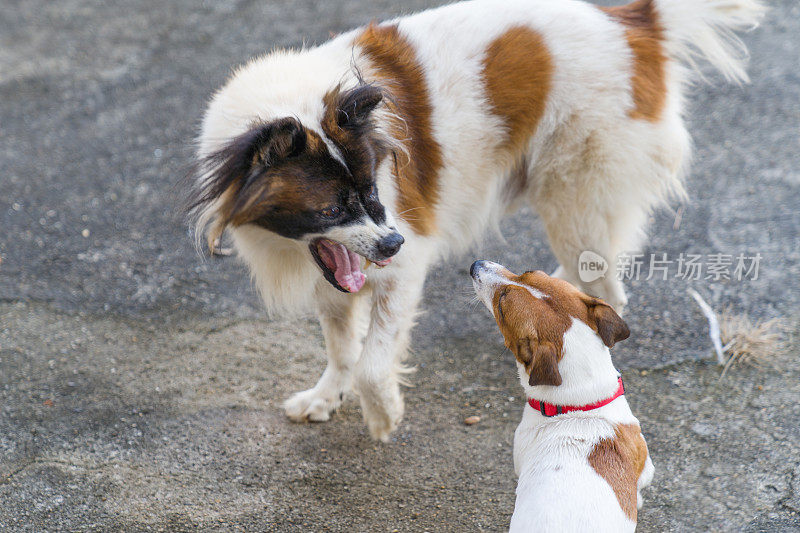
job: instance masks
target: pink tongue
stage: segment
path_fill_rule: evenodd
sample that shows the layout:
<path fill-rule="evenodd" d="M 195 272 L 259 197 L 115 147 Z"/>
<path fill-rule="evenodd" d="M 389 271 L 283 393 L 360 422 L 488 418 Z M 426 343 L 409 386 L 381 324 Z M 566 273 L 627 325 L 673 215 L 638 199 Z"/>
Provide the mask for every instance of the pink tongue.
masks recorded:
<path fill-rule="evenodd" d="M 360 270 L 360 258 L 357 254 L 347 249 L 344 245 L 331 241 L 325 240 L 320 242 L 320 247 L 330 254 L 321 254 L 326 265 L 334 271 L 334 277 L 341 287 L 350 292 L 354 293 L 359 291 L 364 285 L 366 278 L 365 274 Z"/>

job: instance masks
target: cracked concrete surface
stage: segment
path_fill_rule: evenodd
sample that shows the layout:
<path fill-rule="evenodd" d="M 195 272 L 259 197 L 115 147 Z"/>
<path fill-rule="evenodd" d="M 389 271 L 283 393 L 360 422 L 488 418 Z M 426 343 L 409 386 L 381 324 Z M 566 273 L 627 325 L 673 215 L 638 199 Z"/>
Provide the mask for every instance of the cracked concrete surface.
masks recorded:
<path fill-rule="evenodd" d="M 467 266 L 478 255 L 521 269 L 555 267 L 540 226 L 525 212 L 508 220 L 505 243 L 492 243 L 433 272 L 426 287 L 425 310 L 413 338 L 414 387 L 406 389 L 407 415 L 390 444 L 370 441 L 352 397 L 328 424 L 298 426 L 285 420 L 279 405 L 291 392 L 312 386 L 325 364 L 319 328 L 312 320 L 265 319 L 243 268 L 234 261 L 198 258 L 177 211 L 174 186 L 190 156 L 189 143 L 206 99 L 235 64 L 272 47 L 323 41 L 329 33 L 438 2 L 332 1 L 102 2 L 10 2 L 0 18 L 0 270 L 0 530 L 19 531 L 426 531 L 504 530 L 513 508 L 512 436 L 523 406 L 512 360 L 485 310 L 472 306 Z M 794 0 L 775 1 L 763 27 L 745 37 L 752 54 L 750 86 L 701 85 L 691 90 L 689 124 L 697 148 L 687 187 L 691 197 L 677 226 L 674 210 L 655 213 L 645 253 L 762 253 L 759 280 L 635 281 L 628 283 L 632 337 L 613 350 L 657 467 L 640 519 L 641 531 L 800 531 L 800 363 L 797 358 L 800 257 L 799 167 L 800 79 L 796 70 L 800 7 Z M 717 310 L 729 305 L 756 318 L 784 317 L 793 327 L 791 350 L 764 369 L 734 368 L 723 381 L 711 359 L 705 321 L 685 289 L 695 287 Z M 461 421 L 477 413 L 482 422 L 468 428 Z"/>

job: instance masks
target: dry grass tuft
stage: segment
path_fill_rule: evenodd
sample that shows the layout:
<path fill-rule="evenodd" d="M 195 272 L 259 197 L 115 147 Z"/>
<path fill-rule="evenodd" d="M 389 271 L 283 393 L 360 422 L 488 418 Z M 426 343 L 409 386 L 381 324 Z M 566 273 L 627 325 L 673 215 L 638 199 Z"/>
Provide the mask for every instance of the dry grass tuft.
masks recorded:
<path fill-rule="evenodd" d="M 752 321 L 747 314 L 736 314 L 729 308 L 720 313 L 720 329 L 721 339 L 724 344 L 724 351 L 728 356 L 720 379 L 722 379 L 730 368 L 738 363 L 762 368 L 766 366 L 773 367 L 773 363 L 776 358 L 787 353 L 789 326 L 785 320 L 778 318 L 762 321 Z"/>

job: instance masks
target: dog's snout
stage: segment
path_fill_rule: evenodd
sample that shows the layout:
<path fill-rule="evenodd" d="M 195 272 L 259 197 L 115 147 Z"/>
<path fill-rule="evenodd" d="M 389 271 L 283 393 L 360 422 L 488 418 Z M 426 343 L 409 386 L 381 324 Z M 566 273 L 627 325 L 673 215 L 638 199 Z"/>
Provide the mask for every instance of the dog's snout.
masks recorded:
<path fill-rule="evenodd" d="M 470 273 L 471 277 L 475 278 L 477 274 L 486 263 L 487 262 L 483 260 L 480 260 L 473 262 L 470 268 Z"/>
<path fill-rule="evenodd" d="M 404 239 L 402 235 L 396 232 L 392 232 L 378 241 L 377 248 L 380 254 L 386 257 L 394 256 L 399 250 L 404 241 Z"/>

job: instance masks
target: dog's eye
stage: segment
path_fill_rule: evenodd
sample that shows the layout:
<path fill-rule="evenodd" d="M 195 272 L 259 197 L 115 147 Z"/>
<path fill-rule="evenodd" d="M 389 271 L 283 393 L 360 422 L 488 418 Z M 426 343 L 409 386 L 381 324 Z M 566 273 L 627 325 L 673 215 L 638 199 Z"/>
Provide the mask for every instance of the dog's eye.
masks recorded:
<path fill-rule="evenodd" d="M 500 322 L 504 322 L 504 314 L 502 308 L 502 302 L 505 297 L 507 293 L 508 292 L 502 292 L 498 300 L 497 308 L 498 310 L 498 317 Z"/>
<path fill-rule="evenodd" d="M 341 212 L 341 208 L 337 206 L 331 206 L 322 210 L 320 213 L 323 217 L 328 218 L 335 218 L 339 216 Z"/>
<path fill-rule="evenodd" d="M 372 200 L 377 200 L 378 194 L 377 188 L 376 184 L 373 184 L 368 196 Z"/>

